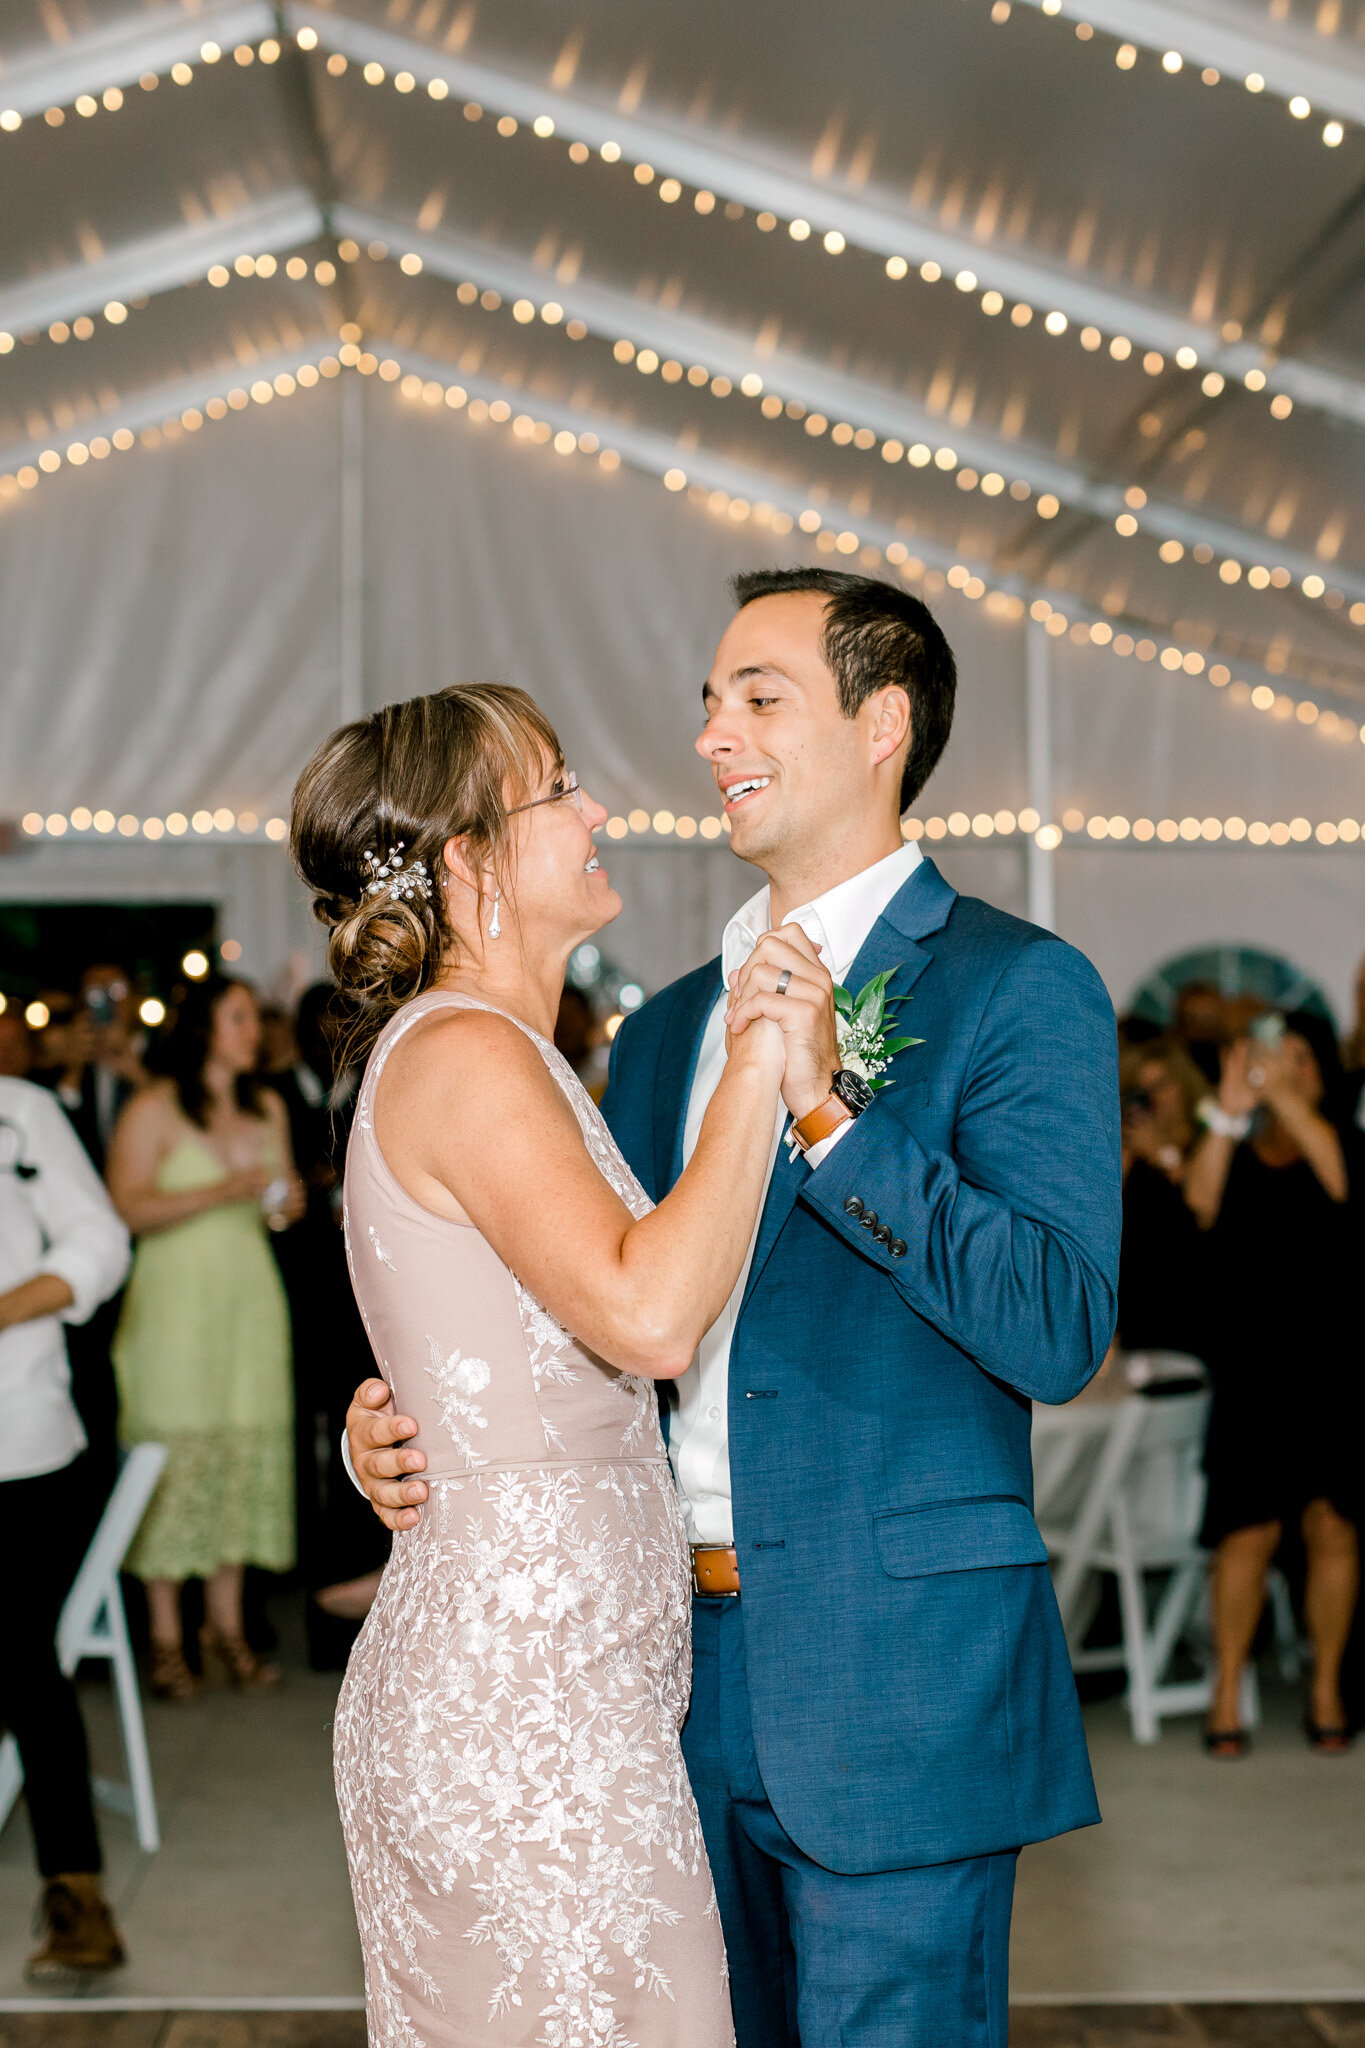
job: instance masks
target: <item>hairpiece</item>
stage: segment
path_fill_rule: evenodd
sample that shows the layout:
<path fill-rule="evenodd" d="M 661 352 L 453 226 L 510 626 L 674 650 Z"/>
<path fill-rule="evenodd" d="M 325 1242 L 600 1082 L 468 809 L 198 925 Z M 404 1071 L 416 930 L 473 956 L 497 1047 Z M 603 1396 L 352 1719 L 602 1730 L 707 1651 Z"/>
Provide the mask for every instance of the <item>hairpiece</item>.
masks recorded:
<path fill-rule="evenodd" d="M 382 864 L 373 850 L 366 850 L 363 859 L 370 876 L 365 892 L 367 898 L 385 892 L 392 901 L 405 900 L 417 895 L 429 899 L 430 891 L 427 866 L 420 860 L 412 860 L 405 865 L 403 857 L 404 841 L 391 848 Z"/>

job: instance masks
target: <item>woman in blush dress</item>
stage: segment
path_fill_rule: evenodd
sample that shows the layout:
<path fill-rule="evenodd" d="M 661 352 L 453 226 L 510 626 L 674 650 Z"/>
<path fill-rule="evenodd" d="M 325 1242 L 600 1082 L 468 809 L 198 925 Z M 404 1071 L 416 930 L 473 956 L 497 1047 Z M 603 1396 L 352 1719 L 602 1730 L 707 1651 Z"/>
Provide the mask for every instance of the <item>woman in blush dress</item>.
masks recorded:
<path fill-rule="evenodd" d="M 726 2048 L 733 2041 L 723 1943 L 704 1846 L 678 1743 L 690 1685 L 690 1581 L 681 1518 L 660 1433 L 654 1381 L 679 1376 L 736 1283 L 757 1219 L 775 1126 L 784 1055 L 777 1027 L 746 1031 L 735 1045 L 686 1173 L 653 1210 L 585 1091 L 551 1041 L 568 955 L 621 909 L 591 837 L 606 817 L 566 770 L 556 736 L 531 699 L 516 689 L 479 683 L 388 707 L 325 741 L 298 782 L 291 825 L 294 857 L 332 934 L 331 965 L 371 1044 L 346 1166 L 346 1216 L 352 1276 L 370 1339 L 398 1409 L 416 1420 L 432 1498 L 419 1526 L 403 1529 L 350 1662 L 336 1717 L 336 1777 L 365 1961 L 371 2042 L 378 2048 L 464 2048 L 475 2041 L 556 2048 Z"/>

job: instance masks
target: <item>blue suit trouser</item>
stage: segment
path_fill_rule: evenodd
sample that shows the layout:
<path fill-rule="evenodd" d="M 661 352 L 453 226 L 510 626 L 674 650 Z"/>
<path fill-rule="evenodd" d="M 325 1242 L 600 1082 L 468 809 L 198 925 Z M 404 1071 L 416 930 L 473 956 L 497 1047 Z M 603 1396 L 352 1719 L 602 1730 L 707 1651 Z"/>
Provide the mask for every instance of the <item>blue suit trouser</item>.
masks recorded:
<path fill-rule="evenodd" d="M 746 1673 L 742 1599 L 693 1600 L 693 1700 L 681 1743 L 705 1834 L 728 1951 L 737 2048 L 925 2048 L 1006 2048 L 1008 2029 L 1008 1951 L 1016 1850 L 946 1864 L 853 1875 L 826 1870 L 801 1851 L 772 1810 L 757 1762 Z"/>

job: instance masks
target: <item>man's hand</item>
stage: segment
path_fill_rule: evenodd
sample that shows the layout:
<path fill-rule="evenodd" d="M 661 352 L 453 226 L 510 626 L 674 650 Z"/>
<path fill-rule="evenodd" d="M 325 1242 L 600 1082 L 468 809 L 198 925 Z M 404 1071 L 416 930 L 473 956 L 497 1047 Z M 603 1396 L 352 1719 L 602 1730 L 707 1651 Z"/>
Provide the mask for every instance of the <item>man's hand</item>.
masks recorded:
<path fill-rule="evenodd" d="M 420 1520 L 420 1504 L 429 1499 L 428 1483 L 412 1476 L 426 1470 L 426 1456 L 419 1450 L 402 1448 L 406 1440 L 416 1434 L 417 1424 L 412 1418 L 396 1415 L 389 1387 L 381 1378 L 369 1378 L 356 1391 L 347 1413 L 346 1429 L 352 1464 L 359 1482 L 381 1520 L 393 1531 L 414 1528 Z"/>
<path fill-rule="evenodd" d="M 738 1037 L 754 1017 L 768 1017 L 781 1027 L 786 1049 L 786 1070 L 782 1088 L 783 1100 L 794 1119 L 800 1120 L 829 1097 L 832 1074 L 840 1067 L 832 977 L 819 958 L 819 950 L 798 924 L 790 924 L 763 936 L 743 969 L 733 976 L 726 1024 L 731 1037 Z M 783 973 L 791 975 L 782 994 L 776 992 Z"/>

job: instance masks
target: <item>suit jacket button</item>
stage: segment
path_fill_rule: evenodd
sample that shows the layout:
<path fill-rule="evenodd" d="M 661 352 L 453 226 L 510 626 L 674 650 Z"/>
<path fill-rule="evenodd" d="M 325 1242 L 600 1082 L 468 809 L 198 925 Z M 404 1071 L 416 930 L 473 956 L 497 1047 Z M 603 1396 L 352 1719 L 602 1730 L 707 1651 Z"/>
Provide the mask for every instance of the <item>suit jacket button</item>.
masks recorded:
<path fill-rule="evenodd" d="M 906 1242 L 898 1238 L 893 1238 L 888 1247 L 891 1257 L 899 1259 L 905 1255 L 907 1248 Z"/>
<path fill-rule="evenodd" d="M 857 1219 L 862 1213 L 863 1205 L 860 1199 L 854 1194 L 845 1199 L 843 1206 L 846 1213 L 851 1217 Z"/>
<path fill-rule="evenodd" d="M 892 1233 L 890 1227 L 880 1222 L 873 1231 L 873 1236 L 875 1241 L 885 1246 L 889 1246 L 892 1241 Z"/>
<path fill-rule="evenodd" d="M 876 1212 L 870 1209 L 865 1209 L 862 1213 L 860 1219 L 862 1226 L 870 1230 L 875 1230 L 878 1220 Z"/>

